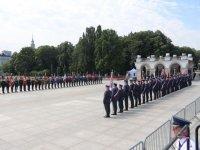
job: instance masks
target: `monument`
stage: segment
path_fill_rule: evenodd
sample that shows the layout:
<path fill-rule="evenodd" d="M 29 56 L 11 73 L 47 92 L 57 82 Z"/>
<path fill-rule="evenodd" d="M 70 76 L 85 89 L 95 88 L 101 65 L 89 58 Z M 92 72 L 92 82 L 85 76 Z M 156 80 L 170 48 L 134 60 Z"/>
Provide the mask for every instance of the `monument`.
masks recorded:
<path fill-rule="evenodd" d="M 185 55 L 187 54 L 183 52 L 181 56 L 174 55 L 171 57 L 169 53 L 166 53 L 165 57 L 160 56 L 159 58 L 156 58 L 155 55 L 152 55 L 146 58 L 141 58 L 141 55 L 137 55 L 137 58 L 135 63 L 137 71 L 137 78 L 140 79 L 146 78 L 146 77 L 151 75 L 158 76 L 164 73 L 167 75 L 172 75 L 180 73 L 184 74 L 189 73 L 189 74 L 193 74 L 193 59 L 192 54 Z"/>

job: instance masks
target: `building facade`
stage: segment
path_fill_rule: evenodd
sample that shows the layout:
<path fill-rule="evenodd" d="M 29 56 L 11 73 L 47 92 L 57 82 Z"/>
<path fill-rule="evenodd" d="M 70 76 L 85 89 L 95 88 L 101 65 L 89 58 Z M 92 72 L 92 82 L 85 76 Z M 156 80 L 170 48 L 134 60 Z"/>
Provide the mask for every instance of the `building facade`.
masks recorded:
<path fill-rule="evenodd" d="M 166 53 L 165 57 L 160 56 L 159 58 L 156 58 L 155 55 L 151 55 L 150 57 L 145 58 L 141 58 L 141 55 L 137 55 L 136 63 L 135 63 L 137 71 L 137 78 L 140 79 L 146 78 L 148 76 L 155 75 L 153 76 L 158 76 L 162 74 L 171 75 L 182 73 L 183 74 L 188 73 L 193 74 L 193 59 L 192 54 L 185 55 L 187 54 L 183 53 L 182 54 L 181 56 L 174 55 L 171 58 L 169 53 Z"/>
<path fill-rule="evenodd" d="M 11 59 L 12 52 L 10 51 L 2 51 L 2 53 L 0 55 L 0 66 L 1 66 Z"/>

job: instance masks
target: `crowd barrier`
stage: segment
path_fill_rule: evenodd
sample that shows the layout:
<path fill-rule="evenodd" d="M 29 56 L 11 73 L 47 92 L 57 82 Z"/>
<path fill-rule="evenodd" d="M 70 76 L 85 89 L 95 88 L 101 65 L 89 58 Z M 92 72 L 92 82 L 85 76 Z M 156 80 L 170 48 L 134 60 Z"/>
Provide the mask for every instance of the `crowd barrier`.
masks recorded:
<path fill-rule="evenodd" d="M 140 142 L 131 148 L 130 150 L 158 150 L 166 149 L 166 146 L 170 147 L 171 145 L 172 147 L 173 142 L 172 140 L 174 139 L 172 135 L 171 128 L 171 120 L 169 120 L 162 125 L 156 130 L 149 135 L 147 136 L 145 140 Z M 176 116 L 185 119 L 189 120 L 190 121 L 196 117 L 196 116 L 200 111 L 200 97 L 194 101 L 186 106 L 186 107 L 182 109 L 173 116 Z M 142 147 L 143 149 L 140 148 Z M 171 149 L 173 148 L 168 148 Z"/>
<path fill-rule="evenodd" d="M 134 146 L 129 149 L 131 150 L 144 150 L 144 145 L 142 141 L 140 142 Z"/>

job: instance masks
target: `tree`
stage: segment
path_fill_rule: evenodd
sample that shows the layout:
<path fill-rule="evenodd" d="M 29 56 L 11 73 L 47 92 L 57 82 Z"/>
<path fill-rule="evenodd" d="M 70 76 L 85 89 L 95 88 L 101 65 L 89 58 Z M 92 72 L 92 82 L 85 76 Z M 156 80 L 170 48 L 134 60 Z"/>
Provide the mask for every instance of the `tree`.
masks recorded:
<path fill-rule="evenodd" d="M 12 58 L 11 63 L 15 69 L 17 73 L 26 74 L 33 70 L 35 63 L 35 53 L 34 49 L 33 49 L 30 47 L 24 47 L 26 48 L 22 48 L 22 50 L 17 54 L 18 53 L 13 54 L 13 60 Z"/>
<path fill-rule="evenodd" d="M 36 57 L 37 67 L 36 65 L 37 70 L 43 70 L 47 69 L 50 70 L 51 73 L 55 73 L 57 69 L 57 59 L 58 53 L 56 49 L 54 48 L 56 47 L 46 45 L 45 46 L 41 46 L 37 48 L 35 53 Z"/>
<path fill-rule="evenodd" d="M 117 34 L 114 30 L 112 30 L 106 29 L 108 30 L 103 30 L 100 37 L 96 40 L 95 51 L 95 61 L 96 69 L 101 72 L 106 73 L 110 72 L 112 69 L 119 73 L 120 72 L 122 71 L 121 64 L 122 61 L 121 56 L 122 52 L 120 48 L 120 40 Z"/>
<path fill-rule="evenodd" d="M 58 64 L 60 68 L 61 72 L 61 74 L 63 74 L 69 71 L 69 66 L 71 65 L 72 61 L 72 52 L 73 54 L 74 46 L 69 42 L 65 42 L 61 43 L 61 44 L 57 46 L 58 56 L 57 55 Z"/>
<path fill-rule="evenodd" d="M 93 27 L 88 27 L 90 28 L 86 28 L 86 33 L 83 33 L 82 37 L 80 38 L 78 43 L 77 44 L 73 53 L 73 64 L 72 66 L 77 68 L 75 68 L 71 69 L 74 70 L 77 72 L 88 72 L 93 73 L 91 72 L 95 71 L 94 53 L 95 45 L 95 28 Z"/>

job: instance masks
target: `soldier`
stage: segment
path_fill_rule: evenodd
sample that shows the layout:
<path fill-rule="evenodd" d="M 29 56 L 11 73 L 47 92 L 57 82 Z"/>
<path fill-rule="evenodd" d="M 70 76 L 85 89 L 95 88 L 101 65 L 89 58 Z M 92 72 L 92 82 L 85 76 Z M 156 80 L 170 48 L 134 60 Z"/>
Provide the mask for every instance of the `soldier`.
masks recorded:
<path fill-rule="evenodd" d="M 112 93 L 109 89 L 109 87 L 110 86 L 106 85 L 106 91 L 104 93 L 103 103 L 105 108 L 106 113 L 107 114 L 103 117 L 108 118 L 110 117 L 110 105 Z"/>
<path fill-rule="evenodd" d="M 27 77 L 27 86 L 29 92 L 30 90 L 31 82 L 30 77 Z"/>
<path fill-rule="evenodd" d="M 133 86 L 133 80 L 130 80 L 130 84 L 129 88 L 130 86 L 129 91 L 129 96 L 131 104 L 131 108 L 134 108 L 134 104 L 133 95 L 133 88 L 134 84 Z"/>
<path fill-rule="evenodd" d="M 34 91 L 35 79 L 36 78 L 31 78 L 31 85 L 32 91 Z"/>
<path fill-rule="evenodd" d="M 37 77 L 35 77 L 35 90 L 38 90 L 39 82 L 39 78 Z"/>
<path fill-rule="evenodd" d="M 155 79 L 152 84 L 153 84 L 152 91 L 153 89 L 154 96 L 154 100 L 158 99 L 158 79 Z"/>
<path fill-rule="evenodd" d="M 19 81 L 20 92 L 22 92 L 23 83 L 23 79 L 21 75 Z"/>
<path fill-rule="evenodd" d="M 50 77 L 47 77 L 47 86 L 49 90 L 50 88 L 51 82 L 50 81 Z"/>
<path fill-rule="evenodd" d="M 144 99 L 146 98 L 146 102 L 149 102 L 149 85 L 148 80 L 145 80 L 143 92 L 144 92 L 145 98 Z M 143 100 L 143 101 L 144 101 L 144 100 Z"/>
<path fill-rule="evenodd" d="M 2 88 L 2 93 L 5 94 L 6 81 L 4 77 L 2 76 L 1 86 Z"/>
<path fill-rule="evenodd" d="M 10 81 L 8 77 L 6 79 L 6 87 L 7 93 L 9 93 Z"/>
<path fill-rule="evenodd" d="M 168 81 L 164 80 L 162 82 L 161 92 L 162 90 L 162 97 L 166 95 L 166 86 L 167 82 Z"/>
<path fill-rule="evenodd" d="M 124 96 L 124 92 L 122 88 L 122 86 L 120 83 L 119 88 L 119 89 L 116 96 L 117 98 L 119 109 L 120 111 L 117 113 L 123 113 L 123 107 L 124 109 L 123 104 Z"/>
<path fill-rule="evenodd" d="M 41 83 L 42 85 L 41 77 L 37 77 L 37 81 L 39 90 L 41 90 Z"/>
<path fill-rule="evenodd" d="M 146 95 L 145 91 L 146 89 L 145 90 L 145 85 L 144 81 L 146 80 L 142 80 L 141 85 L 141 89 L 142 93 L 140 94 L 142 94 L 142 98 L 143 102 L 141 103 L 145 104 L 145 93 Z"/>
<path fill-rule="evenodd" d="M 14 90 L 14 80 L 12 76 L 11 75 L 10 80 L 11 91 L 13 94 Z"/>
<path fill-rule="evenodd" d="M 136 84 L 136 94 L 138 102 L 138 105 L 141 105 L 141 98 L 142 90 L 142 86 L 140 81 L 137 81 Z"/>
<path fill-rule="evenodd" d="M 128 111 L 128 99 L 130 88 L 128 84 L 128 81 L 125 80 L 124 83 L 124 88 L 123 86 L 124 94 L 125 107 L 125 111 Z"/>
<path fill-rule="evenodd" d="M 153 80 L 151 78 L 148 83 L 149 85 L 149 91 L 150 101 L 152 101 L 152 97 L 153 87 Z"/>
<path fill-rule="evenodd" d="M 136 82 L 136 80 L 134 80 L 133 83 L 132 91 L 133 97 L 135 100 L 135 107 L 137 107 L 139 100 L 137 97 L 137 87 L 138 89 Z"/>
<path fill-rule="evenodd" d="M 27 81 L 27 79 L 24 75 L 23 80 L 23 90 L 26 91 Z"/>
<path fill-rule="evenodd" d="M 117 85 L 118 84 L 114 83 L 114 88 L 112 90 L 112 98 L 111 99 L 113 107 L 113 114 L 111 115 L 117 115 L 117 100 L 116 95 L 118 91 Z"/>
<path fill-rule="evenodd" d="M 19 82 L 16 76 L 14 79 L 15 92 L 19 92 L 18 91 Z"/>

